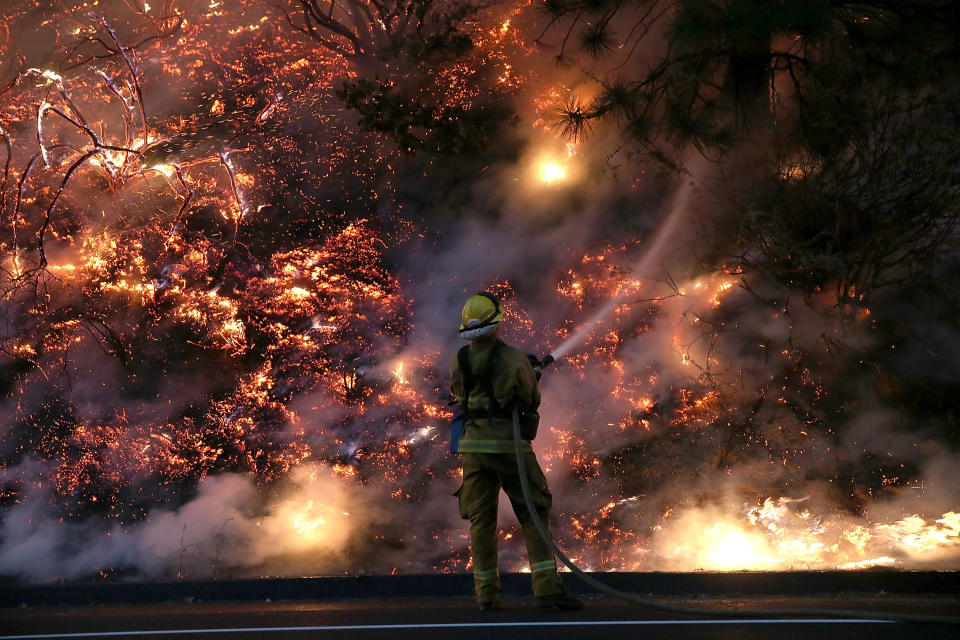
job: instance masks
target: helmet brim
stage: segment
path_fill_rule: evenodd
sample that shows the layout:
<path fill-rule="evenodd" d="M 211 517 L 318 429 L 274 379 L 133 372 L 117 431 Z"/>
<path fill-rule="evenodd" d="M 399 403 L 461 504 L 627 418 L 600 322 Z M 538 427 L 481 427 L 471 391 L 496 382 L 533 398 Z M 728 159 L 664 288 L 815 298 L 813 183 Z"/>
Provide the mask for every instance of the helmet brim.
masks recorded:
<path fill-rule="evenodd" d="M 482 326 L 477 326 L 466 329 L 460 329 L 460 337 L 466 340 L 474 340 L 492 333 L 497 329 L 499 323 L 492 322 Z"/>

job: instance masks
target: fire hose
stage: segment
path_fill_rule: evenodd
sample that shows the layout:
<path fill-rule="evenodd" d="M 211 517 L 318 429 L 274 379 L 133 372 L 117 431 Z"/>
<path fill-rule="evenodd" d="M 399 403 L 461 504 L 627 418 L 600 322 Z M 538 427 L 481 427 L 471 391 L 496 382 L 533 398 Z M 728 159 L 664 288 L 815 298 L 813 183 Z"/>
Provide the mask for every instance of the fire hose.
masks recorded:
<path fill-rule="evenodd" d="M 576 577 L 601 593 L 626 602 L 650 609 L 697 616 L 713 616 L 730 618 L 745 617 L 758 618 L 819 616 L 850 619 L 947 624 L 960 624 L 960 618 L 954 617 L 832 609 L 773 609 L 755 610 L 743 609 L 729 610 L 682 606 L 658 602 L 612 588 L 583 571 L 565 554 L 557 547 L 545 525 L 540 518 L 532 497 L 522 445 L 519 408 L 515 404 L 512 410 L 514 445 L 524 501 L 538 533 L 554 554 Z"/>

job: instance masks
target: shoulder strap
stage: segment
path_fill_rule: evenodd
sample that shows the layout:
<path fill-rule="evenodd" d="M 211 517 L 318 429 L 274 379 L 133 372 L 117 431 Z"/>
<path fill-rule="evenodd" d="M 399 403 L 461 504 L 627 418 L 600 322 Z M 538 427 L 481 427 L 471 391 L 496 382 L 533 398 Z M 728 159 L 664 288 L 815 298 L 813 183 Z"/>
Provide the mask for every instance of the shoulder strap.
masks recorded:
<path fill-rule="evenodd" d="M 475 378 L 469 360 L 469 344 L 458 350 L 457 357 L 458 365 L 463 375 L 464 409 L 466 409 L 468 405 L 470 393 L 473 387 Z"/>
<path fill-rule="evenodd" d="M 475 373 L 472 369 L 469 358 L 469 345 L 462 347 L 457 354 L 458 365 L 463 375 L 464 408 L 470 416 L 469 403 L 470 393 L 477 382 L 484 384 L 488 397 L 488 407 L 487 414 L 488 420 L 493 418 L 496 403 L 495 399 L 492 379 L 497 357 L 504 346 L 503 342 L 497 340 L 491 348 L 486 362 L 480 372 Z"/>
<path fill-rule="evenodd" d="M 488 399 L 487 415 L 488 419 L 488 426 L 492 426 L 492 421 L 497 405 L 493 384 L 493 372 L 497 357 L 499 353 L 504 345 L 502 341 L 497 340 L 492 347 L 489 354 L 481 376 L 486 388 Z"/>

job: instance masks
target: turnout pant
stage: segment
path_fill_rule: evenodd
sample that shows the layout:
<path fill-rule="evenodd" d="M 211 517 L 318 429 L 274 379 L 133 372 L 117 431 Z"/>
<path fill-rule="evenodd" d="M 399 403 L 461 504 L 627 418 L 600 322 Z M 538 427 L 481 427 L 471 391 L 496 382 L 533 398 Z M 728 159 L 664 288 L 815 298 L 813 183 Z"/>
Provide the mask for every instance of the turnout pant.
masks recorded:
<path fill-rule="evenodd" d="M 460 516 L 470 521 L 471 548 L 476 597 L 478 602 L 495 602 L 499 600 L 501 589 L 497 558 L 497 515 L 500 489 L 505 490 L 521 527 L 531 571 L 534 596 L 543 596 L 561 593 L 563 589 L 553 554 L 536 529 L 524 500 L 515 455 L 502 453 L 463 453 L 463 485 L 458 491 Z M 552 502 L 546 479 L 533 452 L 527 452 L 525 460 L 532 497 L 540 519 L 549 527 L 549 512 Z"/>

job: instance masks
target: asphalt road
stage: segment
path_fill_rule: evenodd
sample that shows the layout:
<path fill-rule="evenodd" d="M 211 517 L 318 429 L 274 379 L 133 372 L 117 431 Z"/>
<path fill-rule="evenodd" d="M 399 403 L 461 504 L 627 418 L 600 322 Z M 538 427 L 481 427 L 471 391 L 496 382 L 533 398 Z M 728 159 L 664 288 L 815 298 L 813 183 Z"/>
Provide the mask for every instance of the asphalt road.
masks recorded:
<path fill-rule="evenodd" d="M 586 609 L 576 612 L 538 612 L 530 598 L 509 598 L 504 609 L 490 614 L 477 611 L 471 600 L 464 598 L 398 598 L 355 601 L 300 602 L 187 603 L 72 607 L 30 607 L 0 610 L 0 640 L 31 638 L 135 638 L 272 640 L 282 638 L 426 640 L 460 638 L 483 640 L 584 638 L 589 639 L 616 639 L 639 636 L 646 640 L 729 639 L 823 640 L 960 639 L 960 626 L 819 618 L 765 619 L 739 618 L 725 619 L 673 616 L 604 599 L 587 600 Z M 960 615 L 960 599 L 956 595 L 942 596 L 814 598 L 810 597 L 733 599 L 729 598 L 669 599 L 664 602 L 727 609 L 752 608 L 841 608 L 947 616 Z"/>

